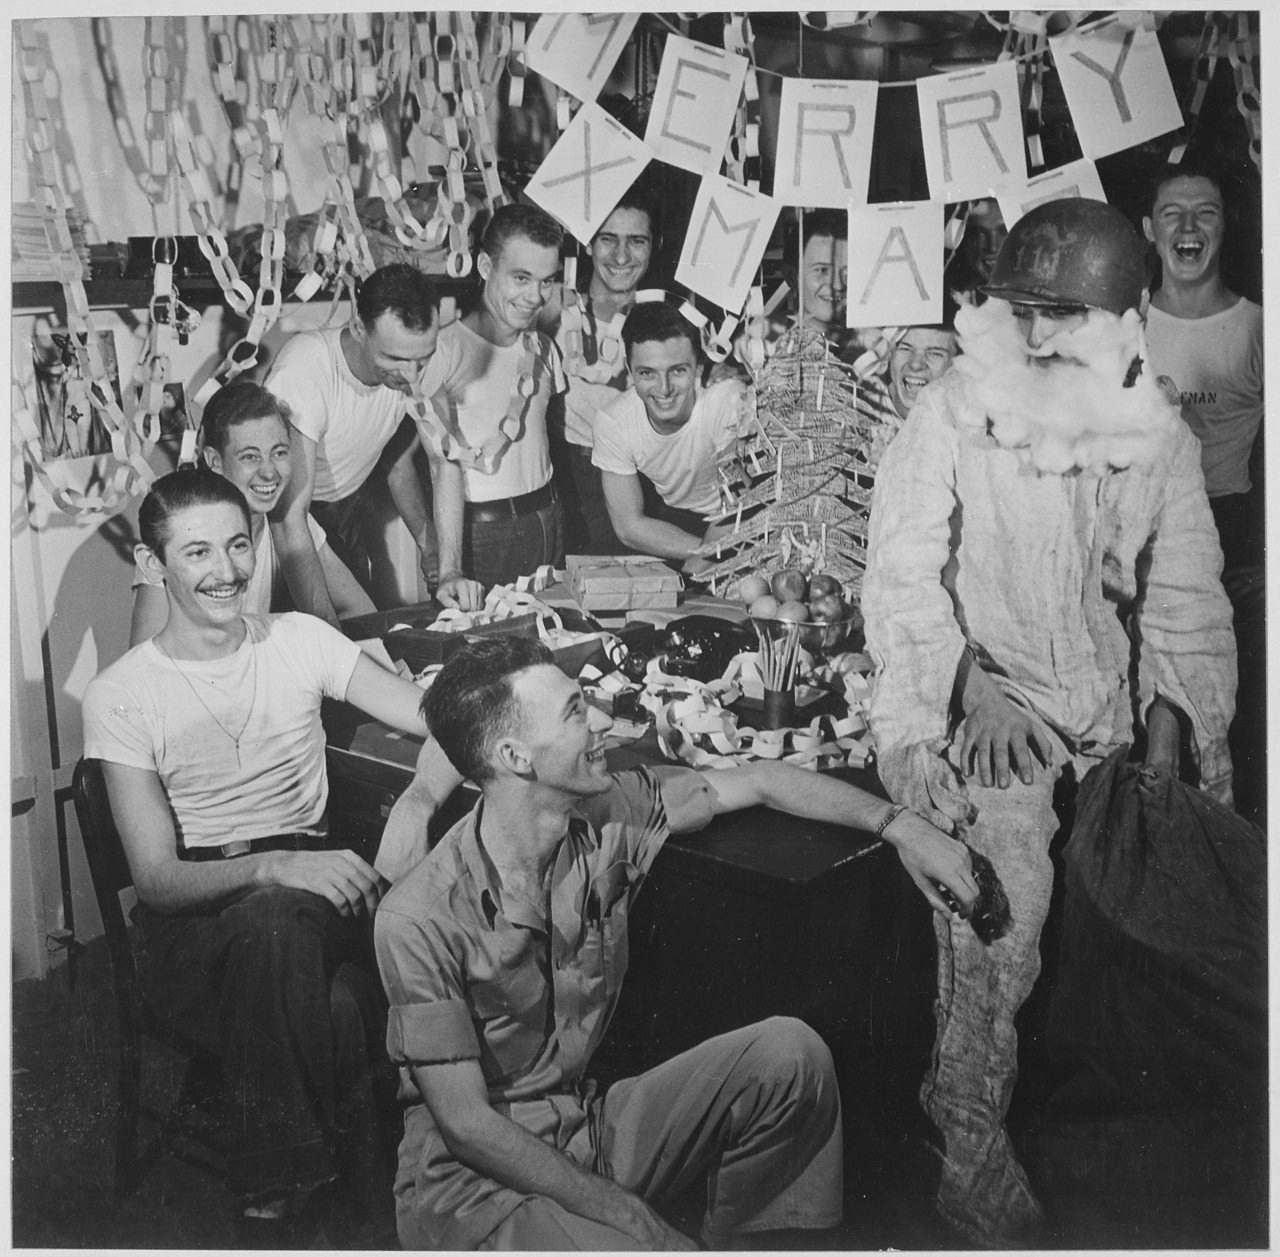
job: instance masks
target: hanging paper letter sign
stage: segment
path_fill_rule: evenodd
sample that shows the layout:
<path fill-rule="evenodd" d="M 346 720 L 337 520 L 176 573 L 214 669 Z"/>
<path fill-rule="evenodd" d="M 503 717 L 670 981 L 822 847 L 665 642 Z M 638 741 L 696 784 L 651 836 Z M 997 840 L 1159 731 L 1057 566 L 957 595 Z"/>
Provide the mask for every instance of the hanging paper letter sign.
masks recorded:
<path fill-rule="evenodd" d="M 1100 201 L 1105 203 L 1107 199 L 1095 163 L 1086 159 L 1081 159 L 1034 177 L 1021 187 L 1005 187 L 998 192 L 998 204 L 1006 227 L 1011 228 L 1020 217 L 1036 206 L 1052 200 L 1070 197 L 1078 197 Z"/>
<path fill-rule="evenodd" d="M 1094 160 L 1127 149 L 1179 128 L 1183 120 L 1156 35 L 1150 27 L 1150 15 L 1134 14 L 1108 17 L 1072 33 L 1048 39 L 1084 156 Z"/>
<path fill-rule="evenodd" d="M 526 191 L 530 198 L 564 224 L 585 246 L 625 192 L 643 170 L 653 155 L 642 141 L 593 102 L 586 102 L 528 183 Z"/>
<path fill-rule="evenodd" d="M 778 201 L 716 175 L 707 175 L 701 181 L 675 277 L 676 281 L 735 315 L 744 307 L 752 283 L 781 208 Z"/>
<path fill-rule="evenodd" d="M 936 202 L 901 202 L 850 208 L 849 215 L 848 287 L 847 324 L 850 328 L 938 323 L 942 318 L 944 206 Z"/>
<path fill-rule="evenodd" d="M 644 140 L 659 159 L 694 173 L 718 174 L 729 137 L 749 63 L 745 57 L 674 35 L 667 35 Z"/>
<path fill-rule="evenodd" d="M 843 208 L 851 204 L 865 204 L 867 199 L 878 89 L 876 82 L 812 80 L 784 78 L 782 82 L 773 196 L 779 203 L 797 206 Z"/>
<path fill-rule="evenodd" d="M 924 153 L 931 200 L 945 203 L 986 197 L 1005 184 L 1022 182 L 1027 174 L 1016 65 L 1011 60 L 972 70 L 922 78 L 916 82 Z"/>
<path fill-rule="evenodd" d="M 604 88 L 620 54 L 630 38 L 639 17 L 637 13 L 594 14 L 548 13 L 539 18 L 526 44 L 524 58 L 526 66 L 584 101 L 594 101 Z"/>

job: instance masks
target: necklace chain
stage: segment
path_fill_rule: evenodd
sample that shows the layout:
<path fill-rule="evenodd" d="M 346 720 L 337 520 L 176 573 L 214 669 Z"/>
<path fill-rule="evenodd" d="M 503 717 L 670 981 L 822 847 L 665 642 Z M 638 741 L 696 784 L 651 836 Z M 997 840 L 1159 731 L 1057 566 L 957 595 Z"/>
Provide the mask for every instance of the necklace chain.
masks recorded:
<path fill-rule="evenodd" d="M 176 659 L 160 642 L 158 638 L 154 639 L 157 647 L 173 665 L 201 706 L 220 731 L 232 741 L 235 750 L 238 768 L 242 766 L 240 756 L 240 741 L 247 729 L 256 703 L 257 677 L 257 656 L 253 646 L 252 638 L 246 623 L 245 630 L 245 640 L 249 643 L 252 674 L 252 685 L 249 706 L 238 733 L 233 733 L 214 713 L 203 698 L 198 689 Z"/>

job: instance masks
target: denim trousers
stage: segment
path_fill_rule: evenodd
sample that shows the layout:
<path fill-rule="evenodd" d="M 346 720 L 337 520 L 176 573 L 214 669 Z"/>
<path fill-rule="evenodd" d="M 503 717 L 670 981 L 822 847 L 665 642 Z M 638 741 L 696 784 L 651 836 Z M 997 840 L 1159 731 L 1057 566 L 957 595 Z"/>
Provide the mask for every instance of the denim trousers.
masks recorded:
<path fill-rule="evenodd" d="M 638 1076 L 614 1082 L 562 1151 L 570 1158 L 656 1204 L 678 1197 L 701 1181 L 707 1184 L 707 1207 L 702 1229 L 704 1239 L 719 1245 L 735 1234 L 786 1229 L 834 1227 L 842 1218 L 843 1152 L 839 1094 L 830 1052 L 814 1030 L 795 1018 L 775 1017 L 711 1039 Z M 643 1247 L 623 1231 L 572 1213 L 545 1197 L 527 1196 L 480 1246 L 489 1250 L 617 1250 Z M 401 1237 L 411 1247 L 402 1218 Z"/>
<path fill-rule="evenodd" d="M 554 500 L 550 505 L 528 514 L 481 522 L 466 519 L 463 552 L 463 567 L 466 574 L 486 586 L 511 584 L 520 576 L 530 574 L 542 565 L 560 566 L 563 562 L 562 515 L 560 503 Z"/>
<path fill-rule="evenodd" d="M 1112 747 L 1074 754 L 1055 736 L 1053 767 L 1037 770 L 1030 786 L 1014 776 L 1008 788 L 983 787 L 975 776 L 966 785 L 977 815 L 965 836 L 971 847 L 989 857 L 1009 897 L 1012 925 L 1005 937 L 984 945 L 968 923 L 934 914 L 937 954 L 936 1035 L 932 1061 L 921 1088 L 921 1104 L 944 1139 L 943 1166 L 937 1202 L 940 1215 L 978 1246 L 1015 1246 L 1037 1228 L 1043 1216 L 1004 1125 L 1017 1077 L 1016 1017 L 1041 971 L 1040 934 L 1049 909 L 1054 879 L 1048 848 L 1059 826 L 1053 800 L 1058 779 L 1072 767 L 1076 784 Z M 952 763 L 959 766 L 958 741 L 949 749 Z"/>
<path fill-rule="evenodd" d="M 139 905 L 134 915 L 143 937 L 142 975 L 146 994 L 157 1013 L 221 1058 L 232 1145 L 228 1161 L 228 1188 L 246 1204 L 317 1186 L 346 1173 L 360 1202 L 370 1206 L 391 1193 L 397 1132 L 381 1116 L 393 1103 L 396 1078 L 385 1051 L 386 1002 L 374 967 L 370 921 L 341 915 L 325 898 L 306 891 L 272 886 L 252 892 L 215 911 L 166 916 Z"/>

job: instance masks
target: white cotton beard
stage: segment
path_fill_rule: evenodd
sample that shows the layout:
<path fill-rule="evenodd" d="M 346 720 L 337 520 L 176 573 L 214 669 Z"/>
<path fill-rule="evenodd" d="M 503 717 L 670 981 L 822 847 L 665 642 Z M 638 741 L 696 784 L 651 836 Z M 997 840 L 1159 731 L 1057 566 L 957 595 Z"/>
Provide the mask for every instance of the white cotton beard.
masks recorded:
<path fill-rule="evenodd" d="M 987 427 L 1000 446 L 1025 452 L 1026 459 L 1039 471 L 1061 474 L 1080 469 L 1100 471 L 1152 461 L 1165 436 L 1181 420 L 1178 408 L 1172 405 L 1150 369 L 1140 315 L 1132 308 L 1122 316 L 1092 309 L 1081 327 L 1054 335 L 1038 350 L 1029 349 L 1008 302 L 992 298 L 980 307 L 965 304 L 958 313 L 955 326 L 961 351 L 953 365 L 963 380 L 966 425 Z M 1141 359 L 1141 371 L 1129 388 L 1123 383 L 1135 357 Z M 1061 357 L 1047 366 L 1036 361 L 1056 354 Z"/>

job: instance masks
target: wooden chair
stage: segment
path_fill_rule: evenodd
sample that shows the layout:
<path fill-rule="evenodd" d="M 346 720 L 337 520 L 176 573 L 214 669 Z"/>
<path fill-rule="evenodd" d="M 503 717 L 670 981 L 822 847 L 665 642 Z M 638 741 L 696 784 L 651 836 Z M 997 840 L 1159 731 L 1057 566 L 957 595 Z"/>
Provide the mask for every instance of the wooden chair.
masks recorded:
<path fill-rule="evenodd" d="M 218 1058 L 158 1015 L 148 1002 L 138 974 L 131 929 L 121 902 L 121 893 L 133 885 L 120 835 L 112 817 L 100 761 L 81 758 L 73 777 L 73 799 L 108 944 L 112 977 L 120 1022 L 120 1046 L 116 1123 L 115 1190 L 117 1197 L 136 1192 L 146 1171 L 162 1150 L 222 1176 L 225 1172 L 225 1151 L 219 1106 L 221 1094 L 221 1064 Z M 141 1102 L 142 1042 L 145 1035 L 187 1058 L 187 1068 L 176 1101 L 164 1112 Z M 142 1115 L 160 1123 L 159 1135 L 143 1148 L 139 1148 L 139 1126 Z"/>

